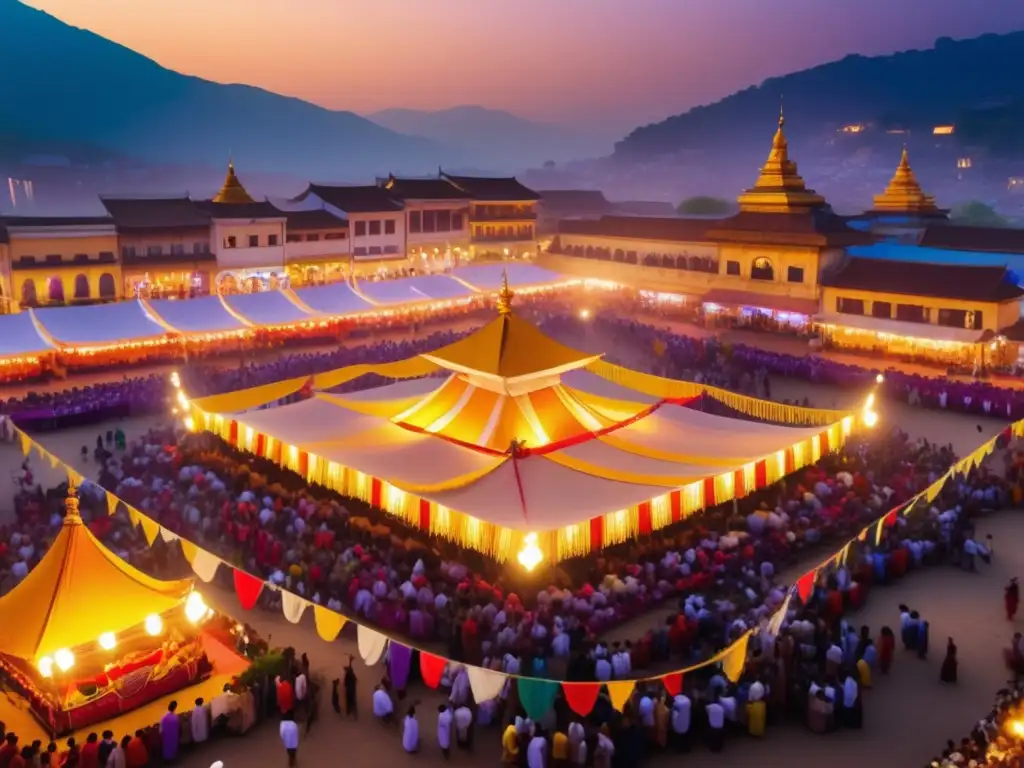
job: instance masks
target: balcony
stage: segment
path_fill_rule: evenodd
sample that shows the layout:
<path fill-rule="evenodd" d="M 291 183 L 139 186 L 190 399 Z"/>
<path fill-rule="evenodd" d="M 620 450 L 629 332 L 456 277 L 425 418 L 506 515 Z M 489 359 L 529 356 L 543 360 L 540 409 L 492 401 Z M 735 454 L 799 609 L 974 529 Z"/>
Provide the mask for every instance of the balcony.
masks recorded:
<path fill-rule="evenodd" d="M 180 252 L 174 252 L 168 248 L 154 253 L 126 250 L 122 250 L 122 263 L 127 266 L 166 265 L 174 265 L 215 260 L 215 254 L 208 248 L 200 251 L 188 250 Z"/>
<path fill-rule="evenodd" d="M 470 222 L 500 222 L 533 221 L 537 220 L 537 214 L 535 211 L 525 210 L 517 211 L 502 209 L 496 209 L 474 208 L 470 214 Z"/>
<path fill-rule="evenodd" d="M 328 240 L 293 242 L 287 242 L 285 246 L 285 260 L 290 263 L 294 262 L 316 260 L 327 261 L 349 259 L 351 252 L 348 239 L 334 239 Z"/>
<path fill-rule="evenodd" d="M 283 269 L 285 262 L 285 247 L 281 245 L 276 246 L 220 248 L 216 255 L 217 264 L 222 269 Z"/>
<path fill-rule="evenodd" d="M 496 244 L 507 243 L 534 243 L 536 239 L 533 233 L 525 233 L 523 234 L 493 235 L 474 235 L 471 239 L 471 243 L 492 243 Z"/>

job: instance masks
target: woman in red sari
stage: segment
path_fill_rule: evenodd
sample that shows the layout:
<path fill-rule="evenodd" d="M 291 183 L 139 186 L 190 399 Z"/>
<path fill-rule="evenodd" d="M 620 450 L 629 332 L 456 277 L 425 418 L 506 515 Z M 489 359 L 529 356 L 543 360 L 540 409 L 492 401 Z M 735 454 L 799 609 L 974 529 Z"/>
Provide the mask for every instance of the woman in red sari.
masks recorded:
<path fill-rule="evenodd" d="M 890 628 L 886 626 L 881 629 L 879 638 L 877 643 L 878 651 L 879 669 L 884 674 L 888 674 L 891 667 L 895 645 L 895 638 L 894 634 Z"/>

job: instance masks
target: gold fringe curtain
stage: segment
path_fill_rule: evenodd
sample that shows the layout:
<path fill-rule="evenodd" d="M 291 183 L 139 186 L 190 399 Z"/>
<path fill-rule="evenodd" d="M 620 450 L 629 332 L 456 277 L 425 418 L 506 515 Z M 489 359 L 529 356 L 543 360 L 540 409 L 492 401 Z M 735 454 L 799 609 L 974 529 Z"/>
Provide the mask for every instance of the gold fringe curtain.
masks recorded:
<path fill-rule="evenodd" d="M 635 371 L 598 360 L 586 366 L 587 370 L 613 383 L 659 399 L 687 398 L 705 395 L 713 398 L 742 414 L 762 420 L 783 424 L 817 426 L 822 426 L 838 421 L 853 411 L 848 411 L 804 408 L 745 396 L 715 387 L 711 387 L 675 380 Z"/>

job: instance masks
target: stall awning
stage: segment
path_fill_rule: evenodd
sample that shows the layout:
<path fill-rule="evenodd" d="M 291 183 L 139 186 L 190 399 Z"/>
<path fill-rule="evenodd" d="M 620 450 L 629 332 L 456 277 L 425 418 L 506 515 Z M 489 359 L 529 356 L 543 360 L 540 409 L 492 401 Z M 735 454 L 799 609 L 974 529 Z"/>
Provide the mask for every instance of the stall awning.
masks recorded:
<path fill-rule="evenodd" d="M 811 316 L 818 311 L 818 302 L 813 299 L 805 299 L 783 296 L 774 296 L 748 291 L 721 289 L 712 289 L 700 299 L 705 304 L 711 303 L 725 306 L 752 307 Z"/>
<path fill-rule="evenodd" d="M 936 342 L 949 342 L 967 344 L 981 343 L 984 331 L 902 321 L 865 316 L 834 313 L 822 313 L 814 317 L 814 322 L 820 325 L 852 329 L 913 339 L 918 339 Z"/>

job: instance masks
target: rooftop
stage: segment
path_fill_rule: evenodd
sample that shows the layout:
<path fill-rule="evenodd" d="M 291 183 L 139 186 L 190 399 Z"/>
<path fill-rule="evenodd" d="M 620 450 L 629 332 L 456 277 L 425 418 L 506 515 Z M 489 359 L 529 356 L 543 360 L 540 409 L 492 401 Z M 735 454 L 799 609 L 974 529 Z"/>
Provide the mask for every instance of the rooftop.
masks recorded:
<path fill-rule="evenodd" d="M 209 227 L 210 215 L 187 196 L 178 198 L 123 198 L 101 197 L 102 203 L 119 229 L 187 229 Z"/>
<path fill-rule="evenodd" d="M 403 209 L 402 204 L 394 199 L 388 191 L 378 185 L 344 186 L 324 185 L 311 183 L 306 190 L 295 201 L 306 200 L 310 194 L 315 195 L 326 203 L 348 214 L 355 213 L 371 213 L 399 211 Z"/>
<path fill-rule="evenodd" d="M 229 161 L 226 177 L 221 189 L 214 197 L 212 201 L 219 204 L 242 205 L 255 203 L 255 201 L 249 194 L 241 183 L 235 173 L 233 162 Z"/>
<path fill-rule="evenodd" d="M 286 217 L 286 213 L 280 210 L 268 201 L 243 203 L 239 202 L 219 202 L 215 199 L 207 201 L 195 201 L 195 205 L 214 219 L 281 219 Z"/>
<path fill-rule="evenodd" d="M 950 250 L 1004 253 L 1024 253 L 1024 229 L 962 226 L 953 224 L 936 224 L 926 227 L 919 242 L 920 246 Z"/>
<path fill-rule="evenodd" d="M 398 178 L 391 175 L 386 179 L 380 180 L 379 185 L 396 198 L 406 200 L 468 200 L 472 197 L 469 193 L 443 178 Z"/>
<path fill-rule="evenodd" d="M 1005 267 L 994 266 L 944 265 L 938 267 L 932 264 L 852 257 L 847 259 L 837 272 L 820 280 L 823 286 L 853 290 L 879 292 L 912 296 L 984 302 L 1002 302 L 1024 297 L 1024 290 L 1017 285 L 1011 274 Z"/>
<path fill-rule="evenodd" d="M 313 209 L 311 210 L 281 211 L 282 215 L 286 217 L 288 230 L 322 230 L 347 228 L 348 222 L 325 209 Z"/>
<path fill-rule="evenodd" d="M 873 211 L 882 212 L 898 212 L 937 215 L 943 213 L 937 206 L 934 197 L 924 193 L 910 165 L 907 148 L 903 147 L 901 159 L 893 176 L 883 193 L 874 197 Z"/>
<path fill-rule="evenodd" d="M 481 177 L 459 176 L 447 174 L 441 171 L 441 178 L 449 181 L 469 195 L 475 200 L 485 202 L 489 201 L 502 202 L 536 201 L 541 199 L 540 195 L 519 182 L 515 177 Z"/>

